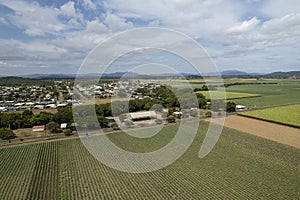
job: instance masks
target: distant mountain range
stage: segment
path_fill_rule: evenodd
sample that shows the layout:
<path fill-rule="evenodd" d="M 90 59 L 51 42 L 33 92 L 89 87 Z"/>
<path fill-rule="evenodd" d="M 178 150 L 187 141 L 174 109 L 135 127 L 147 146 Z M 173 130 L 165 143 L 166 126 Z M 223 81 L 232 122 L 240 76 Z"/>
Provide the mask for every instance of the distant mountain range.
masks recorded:
<path fill-rule="evenodd" d="M 224 77 L 254 77 L 277 78 L 290 78 L 288 77 L 296 78 L 300 78 L 300 71 L 279 72 L 275 72 L 267 74 L 255 73 L 248 73 L 243 71 L 233 70 L 226 70 L 228 71 L 223 71 L 219 74 L 215 73 L 204 73 L 203 76 L 216 76 L 221 75 Z M 101 78 L 122 78 L 120 77 L 129 78 L 149 78 L 158 77 L 156 78 L 163 77 L 181 77 L 194 78 L 201 77 L 201 76 L 190 73 L 183 73 L 179 74 L 173 73 L 167 73 L 150 75 L 134 73 L 135 72 L 115 72 L 113 73 L 108 73 L 102 74 Z M 89 73 L 91 74 L 76 75 L 78 74 L 40 74 L 20 75 L 16 77 L 18 77 L 36 79 L 73 79 L 77 77 L 90 78 L 99 78 L 99 74 L 93 73 Z"/>
<path fill-rule="evenodd" d="M 274 72 L 266 75 L 266 77 L 275 78 L 291 78 L 289 77 L 296 78 L 300 78 L 300 71 L 291 71 L 287 72 Z"/>

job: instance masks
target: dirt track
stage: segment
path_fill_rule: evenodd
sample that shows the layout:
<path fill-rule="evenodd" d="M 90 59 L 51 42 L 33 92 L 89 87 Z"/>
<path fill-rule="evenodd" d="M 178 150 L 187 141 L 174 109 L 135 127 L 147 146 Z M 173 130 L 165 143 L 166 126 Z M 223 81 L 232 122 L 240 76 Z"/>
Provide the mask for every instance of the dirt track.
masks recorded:
<path fill-rule="evenodd" d="M 300 149 L 300 129 L 277 124 L 263 121 L 249 118 L 235 115 L 229 115 L 228 117 L 227 115 L 225 122 L 225 126 L 234 129 L 254 135 L 268 139 L 274 141 L 284 144 L 292 146 Z M 211 119 L 207 119 L 204 121 L 208 121 Z"/>

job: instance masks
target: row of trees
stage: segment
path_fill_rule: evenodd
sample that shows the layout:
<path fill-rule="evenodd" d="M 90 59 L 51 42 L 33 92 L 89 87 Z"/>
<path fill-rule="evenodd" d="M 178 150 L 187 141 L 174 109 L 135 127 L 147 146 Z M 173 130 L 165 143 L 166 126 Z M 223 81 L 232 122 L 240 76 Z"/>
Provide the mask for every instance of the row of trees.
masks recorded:
<path fill-rule="evenodd" d="M 44 125 L 49 123 L 50 122 L 54 122 L 58 124 L 65 123 L 72 123 L 73 121 L 72 109 L 70 108 L 60 108 L 57 113 L 42 112 L 38 114 L 33 114 L 33 112 L 29 110 L 22 111 L 24 112 L 22 113 L 0 113 L 0 128 L 9 128 L 13 130 L 13 129 L 24 128 L 31 128 L 32 126 L 39 125 Z"/>

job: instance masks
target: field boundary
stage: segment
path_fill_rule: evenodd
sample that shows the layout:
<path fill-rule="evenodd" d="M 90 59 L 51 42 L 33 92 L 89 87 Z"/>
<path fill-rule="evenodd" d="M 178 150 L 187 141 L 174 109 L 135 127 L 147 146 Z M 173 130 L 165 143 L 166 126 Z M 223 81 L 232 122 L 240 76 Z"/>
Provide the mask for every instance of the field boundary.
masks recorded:
<path fill-rule="evenodd" d="M 272 120 L 265 119 L 257 117 L 251 116 L 241 113 L 236 113 L 240 116 L 250 118 L 258 120 L 260 120 L 273 123 L 281 125 L 283 125 L 295 128 L 300 128 L 300 126 L 295 125 L 281 122 L 276 121 Z"/>
<path fill-rule="evenodd" d="M 243 97 L 231 98 L 226 98 L 226 100 L 230 100 L 241 99 L 247 99 L 245 98 L 249 99 L 247 98 L 253 98 L 262 97 L 262 95 L 257 95 L 255 96 L 251 96 L 245 97 L 247 96 Z"/>

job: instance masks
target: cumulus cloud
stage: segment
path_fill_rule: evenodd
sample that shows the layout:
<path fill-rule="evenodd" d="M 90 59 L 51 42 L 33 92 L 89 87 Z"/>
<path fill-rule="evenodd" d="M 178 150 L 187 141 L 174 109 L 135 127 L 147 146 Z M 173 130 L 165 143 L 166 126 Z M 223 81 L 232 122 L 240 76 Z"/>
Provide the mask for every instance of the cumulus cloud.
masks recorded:
<path fill-rule="evenodd" d="M 70 1 L 66 3 L 60 7 L 60 9 L 62 12 L 62 14 L 70 18 L 74 17 L 75 18 L 77 17 L 76 10 L 74 6 L 74 2 Z"/>
<path fill-rule="evenodd" d="M 100 34 L 104 33 L 108 31 L 107 27 L 102 23 L 98 20 L 100 19 L 94 19 L 96 20 L 88 21 L 87 22 L 86 28 L 87 32 L 95 33 L 99 33 Z"/>
<path fill-rule="evenodd" d="M 245 69 L 256 70 L 250 67 L 254 64 L 259 67 L 274 66 L 280 67 L 279 57 L 286 66 L 299 66 L 299 59 L 300 33 L 300 0 L 246 0 L 242 1 L 228 0 L 178 0 L 170 1 L 160 0 L 150 1 L 142 0 L 138 1 L 134 0 L 121 1 L 117 0 L 106 0 L 100 1 L 86 0 L 57 2 L 47 6 L 30 0 L 1 0 L 2 7 L 9 8 L 9 12 L 0 14 L 0 25 L 13 27 L 19 31 L 15 38 L 8 40 L 10 36 L 2 37 L 0 45 L 6 51 L 0 51 L 0 57 L 1 65 L 8 64 L 12 66 L 26 65 L 31 66 L 67 66 L 74 71 L 74 66 L 78 67 L 84 58 L 94 47 L 112 34 L 132 28 L 142 26 L 156 26 L 173 29 L 180 31 L 198 40 L 200 44 L 206 48 L 219 66 L 229 69 L 237 63 L 242 63 Z M 30 39 L 23 39 L 22 34 L 26 34 Z M 51 67 L 46 69 L 51 70 Z"/>
<path fill-rule="evenodd" d="M 229 28 L 225 31 L 228 33 L 233 34 L 239 34 L 246 33 L 251 31 L 255 28 L 257 27 L 257 26 L 260 22 L 260 20 L 255 17 L 254 17 L 248 21 L 245 21 L 240 24 L 237 25 Z"/>
<path fill-rule="evenodd" d="M 127 22 L 125 19 L 118 16 L 110 12 L 107 12 L 106 15 L 104 22 L 106 23 L 111 31 L 114 32 L 125 30 L 131 28 L 133 28 L 133 23 L 131 22 Z"/>
<path fill-rule="evenodd" d="M 40 36 L 46 34 L 53 34 L 61 31 L 67 29 L 66 25 L 59 20 L 57 16 L 61 13 L 57 8 L 47 7 L 43 7 L 36 3 L 28 3 L 24 1 L 8 0 L 4 0 L 0 3 L 14 11 L 14 13 L 8 16 L 11 23 L 19 28 L 23 29 L 27 35 L 34 36 Z"/>
<path fill-rule="evenodd" d="M 69 19 L 68 22 L 68 24 L 75 26 L 81 25 L 80 24 L 80 22 L 83 22 L 84 18 L 82 13 L 77 9 L 75 7 L 75 3 L 73 1 L 69 1 L 60 7 L 61 15 L 62 15 Z"/>
<path fill-rule="evenodd" d="M 263 24 L 262 28 L 262 32 L 265 34 L 275 34 L 281 36 L 290 36 L 294 35 L 295 36 L 299 36 L 300 34 L 300 13 L 296 14 L 289 14 L 280 18 L 273 19 L 268 21 Z"/>

